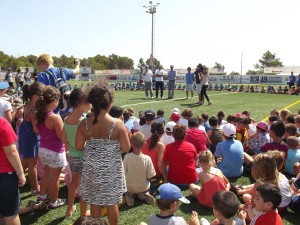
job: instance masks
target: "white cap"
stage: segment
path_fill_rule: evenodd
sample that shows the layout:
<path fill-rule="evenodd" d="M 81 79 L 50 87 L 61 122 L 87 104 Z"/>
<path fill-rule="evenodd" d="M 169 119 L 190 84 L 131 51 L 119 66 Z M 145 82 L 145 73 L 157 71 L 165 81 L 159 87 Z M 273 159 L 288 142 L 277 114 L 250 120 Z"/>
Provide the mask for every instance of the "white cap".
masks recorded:
<path fill-rule="evenodd" d="M 170 121 L 166 124 L 165 129 L 167 132 L 173 132 L 173 129 L 176 124 L 174 121 Z"/>
<path fill-rule="evenodd" d="M 236 133 L 236 127 L 232 124 L 229 123 L 224 125 L 222 130 L 225 136 L 228 137 L 234 137 Z"/>
<path fill-rule="evenodd" d="M 173 108 L 171 112 L 172 113 L 180 114 L 180 110 L 177 108 Z"/>

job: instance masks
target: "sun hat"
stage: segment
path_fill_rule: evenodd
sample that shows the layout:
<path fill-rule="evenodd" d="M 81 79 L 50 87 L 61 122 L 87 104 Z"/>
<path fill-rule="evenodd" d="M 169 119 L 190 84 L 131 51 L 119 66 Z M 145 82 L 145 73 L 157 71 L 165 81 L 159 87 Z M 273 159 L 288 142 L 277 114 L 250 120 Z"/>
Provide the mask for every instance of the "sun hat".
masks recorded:
<path fill-rule="evenodd" d="M 173 132 L 173 129 L 176 124 L 174 121 L 169 121 L 166 125 L 165 127 L 165 131 L 168 132 Z"/>
<path fill-rule="evenodd" d="M 5 89 L 7 89 L 9 86 L 8 82 L 0 82 L 0 90 Z"/>
<path fill-rule="evenodd" d="M 236 133 L 236 127 L 232 124 L 225 124 L 222 129 L 223 132 L 226 137 L 234 137 Z"/>
<path fill-rule="evenodd" d="M 262 121 L 260 122 L 258 122 L 256 126 L 256 127 L 266 131 L 268 130 L 268 124 L 266 122 Z"/>
<path fill-rule="evenodd" d="M 164 183 L 166 184 L 162 184 L 158 189 L 159 192 L 157 196 L 156 194 L 156 199 L 167 200 L 178 200 L 186 204 L 188 204 L 191 202 L 183 196 L 182 195 L 181 190 L 176 186 L 170 183 Z"/>
<path fill-rule="evenodd" d="M 173 108 L 171 112 L 172 113 L 180 114 L 180 110 L 177 108 Z"/>

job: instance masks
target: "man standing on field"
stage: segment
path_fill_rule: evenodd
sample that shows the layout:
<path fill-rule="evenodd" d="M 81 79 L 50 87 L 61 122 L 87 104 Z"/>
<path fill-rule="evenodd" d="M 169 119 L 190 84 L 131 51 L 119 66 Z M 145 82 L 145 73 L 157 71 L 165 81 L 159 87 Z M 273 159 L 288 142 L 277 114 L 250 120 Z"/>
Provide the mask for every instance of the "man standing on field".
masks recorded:
<path fill-rule="evenodd" d="M 170 71 L 168 73 L 168 99 L 173 99 L 174 95 L 175 84 L 176 76 L 176 70 L 175 72 L 174 67 L 172 64 L 170 67 Z"/>
<path fill-rule="evenodd" d="M 163 71 L 161 67 L 162 66 L 158 66 L 157 70 L 155 71 L 156 83 L 155 81 L 156 91 L 156 98 L 158 98 L 158 92 L 160 88 L 161 91 L 161 98 L 163 98 L 163 91 L 164 87 L 163 76 Z"/>

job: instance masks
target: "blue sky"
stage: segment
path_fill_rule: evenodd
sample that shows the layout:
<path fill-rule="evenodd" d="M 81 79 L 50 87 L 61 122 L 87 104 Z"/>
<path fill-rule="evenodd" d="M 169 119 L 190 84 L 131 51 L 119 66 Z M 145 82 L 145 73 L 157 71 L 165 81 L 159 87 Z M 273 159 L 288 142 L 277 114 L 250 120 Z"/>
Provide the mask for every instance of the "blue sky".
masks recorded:
<path fill-rule="evenodd" d="M 194 0 L 161 0 L 152 2 L 160 4 L 155 15 L 155 39 L 154 56 L 158 58 L 166 69 L 172 64 L 177 68 L 194 67 L 200 62 L 212 68 L 216 61 L 225 66 L 225 72 L 241 71 L 241 55 L 243 50 L 243 74 L 249 69 L 253 69 L 252 65 L 258 62 L 264 52 L 268 50 L 276 54 L 286 66 L 300 66 L 299 55 L 300 51 L 299 36 L 299 18 L 300 0 L 210 0 L 206 1 Z M 0 19 L 2 33 L 0 39 L 0 50 L 8 54 L 16 56 L 33 54 L 38 55 L 45 52 L 57 56 L 64 54 L 68 56 L 72 55 L 81 58 L 90 56 L 115 54 L 132 58 L 136 66 L 140 57 L 145 59 L 150 56 L 151 48 L 151 15 L 146 13 L 142 5 L 148 5 L 148 1 L 140 0 L 57 0 L 47 1 L 25 0 L 0 0 L 0 6 L 1 10 Z"/>

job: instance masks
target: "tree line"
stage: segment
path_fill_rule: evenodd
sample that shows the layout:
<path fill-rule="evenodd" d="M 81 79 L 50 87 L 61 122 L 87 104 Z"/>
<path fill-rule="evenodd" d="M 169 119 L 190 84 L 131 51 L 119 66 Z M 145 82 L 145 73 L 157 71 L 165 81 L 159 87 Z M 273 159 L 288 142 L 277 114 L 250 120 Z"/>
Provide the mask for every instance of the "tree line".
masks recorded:
<path fill-rule="evenodd" d="M 81 59 L 81 66 L 91 67 L 93 72 L 96 70 L 102 70 L 123 69 L 133 69 L 134 65 L 134 60 L 128 57 L 120 56 L 113 54 L 108 56 L 100 55 L 98 55 L 91 57 Z M 6 54 L 2 51 L 0 51 L 0 65 L 3 71 L 7 71 L 8 67 L 15 71 L 21 67 L 32 67 L 37 68 L 36 61 L 38 56 L 32 55 L 16 57 Z M 52 55 L 55 67 L 59 67 L 74 68 L 74 61 L 75 57 L 71 56 L 69 57 L 64 54 L 58 57 Z"/>
<path fill-rule="evenodd" d="M 81 66 L 91 67 L 93 74 L 95 70 L 129 69 L 134 69 L 134 60 L 128 57 L 120 56 L 113 54 L 106 56 L 98 54 L 97 56 L 91 57 L 81 59 Z M 1 68 L 5 71 L 10 67 L 14 72 L 21 67 L 32 67 L 36 68 L 36 64 L 37 56 L 31 54 L 27 56 L 14 57 L 14 56 L 5 54 L 3 51 L 0 51 L 0 64 Z M 246 75 L 253 74 L 263 74 L 264 68 L 267 67 L 282 67 L 283 65 L 279 58 L 277 58 L 275 53 L 271 53 L 268 49 L 268 51 L 264 53 L 257 63 L 253 65 L 255 69 L 246 71 Z M 69 57 L 63 54 L 60 57 L 52 56 L 54 60 L 54 65 L 57 67 L 62 67 L 73 68 L 74 64 L 73 64 L 75 57 L 71 56 Z M 137 70 L 141 73 L 146 65 L 150 65 L 150 59 L 145 60 L 141 57 L 137 66 Z M 219 68 L 224 72 L 225 66 L 220 63 L 216 62 L 213 68 Z M 154 67 L 160 66 L 163 67 L 158 59 L 154 58 Z M 229 75 L 240 75 L 238 72 L 232 71 Z"/>

